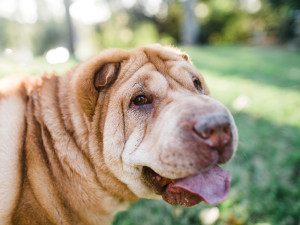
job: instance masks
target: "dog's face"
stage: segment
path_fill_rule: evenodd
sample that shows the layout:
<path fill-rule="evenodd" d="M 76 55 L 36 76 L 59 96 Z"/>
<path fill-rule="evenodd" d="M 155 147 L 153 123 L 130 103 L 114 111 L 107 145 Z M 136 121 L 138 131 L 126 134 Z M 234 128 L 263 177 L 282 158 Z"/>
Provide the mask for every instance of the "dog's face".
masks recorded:
<path fill-rule="evenodd" d="M 157 198 L 161 195 L 164 200 L 172 204 L 179 204 L 185 206 L 192 206 L 203 200 L 209 203 L 214 204 L 224 200 L 228 194 L 230 178 L 229 173 L 216 165 L 229 161 L 237 148 L 237 130 L 233 119 L 227 108 L 221 103 L 209 96 L 209 92 L 202 76 L 190 62 L 187 56 L 174 50 L 155 46 L 129 51 L 130 56 L 120 62 L 107 63 L 100 71 L 106 75 L 95 78 L 94 82 L 102 94 L 110 97 L 105 99 L 100 104 L 105 104 L 105 117 L 103 127 L 103 153 L 104 161 L 115 177 L 125 183 L 134 194 L 142 198 Z"/>

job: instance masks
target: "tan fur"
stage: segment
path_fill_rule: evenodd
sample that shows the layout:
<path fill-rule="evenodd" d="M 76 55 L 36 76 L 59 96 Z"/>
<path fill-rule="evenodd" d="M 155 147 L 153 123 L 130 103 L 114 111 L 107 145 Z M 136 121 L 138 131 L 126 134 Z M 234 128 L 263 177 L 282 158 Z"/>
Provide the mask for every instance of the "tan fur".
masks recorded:
<path fill-rule="evenodd" d="M 147 166 L 163 176 L 174 179 L 190 175 L 201 170 L 197 164 L 209 163 L 191 153 L 178 157 L 182 152 L 175 147 L 173 151 L 166 151 L 167 145 L 172 147 L 175 140 L 172 131 L 180 119 L 173 110 L 183 114 L 188 114 L 188 110 L 212 110 L 217 109 L 229 113 L 223 105 L 210 97 L 204 95 L 200 96 L 193 87 L 192 76 L 198 77 L 202 83 L 205 95 L 209 94 L 203 78 L 191 64 L 186 54 L 174 49 L 153 45 L 129 51 L 114 49 L 105 51 L 78 66 L 63 77 L 45 74 L 41 77 L 32 79 L 24 78 L 10 80 L 11 85 L 5 85 L 6 81 L 0 81 L 0 224 L 7 225 L 63 224 L 68 225 L 110 224 L 116 212 L 126 208 L 127 204 L 142 198 L 161 198 L 142 180 L 142 167 Z M 133 96 L 140 93 L 150 93 L 156 100 L 153 110 L 145 115 L 133 110 L 130 102 Z M 115 68 L 119 71 L 111 77 L 94 77 L 104 76 Z M 113 64 L 117 62 L 119 66 L 101 70 L 108 63 Z M 237 137 L 236 130 L 233 121 L 234 143 L 236 149 Z M 197 108 L 190 108 L 196 103 L 201 106 Z M 185 143 L 178 141 L 177 146 L 183 146 Z"/>
<path fill-rule="evenodd" d="M 18 93 L 14 93 L 7 96 L 2 97 L 0 101 L 0 172 L 1 170 L 0 177 L 0 221 L 4 224 L 9 224 L 12 212 L 16 206 L 20 192 L 22 175 L 20 166 L 21 160 L 20 152 L 24 142 L 25 122 L 25 102 L 22 96 Z"/>

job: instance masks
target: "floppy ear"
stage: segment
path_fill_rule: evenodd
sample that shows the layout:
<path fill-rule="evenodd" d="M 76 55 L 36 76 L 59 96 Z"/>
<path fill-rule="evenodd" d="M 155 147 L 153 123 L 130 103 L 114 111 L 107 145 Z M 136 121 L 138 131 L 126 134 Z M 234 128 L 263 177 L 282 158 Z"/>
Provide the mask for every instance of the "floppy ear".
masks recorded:
<path fill-rule="evenodd" d="M 118 63 L 108 63 L 106 64 L 95 73 L 94 80 L 94 86 L 96 89 L 96 90 L 100 91 L 101 88 L 113 82 L 116 78 L 119 71 L 120 63 L 116 62 Z"/>
<path fill-rule="evenodd" d="M 187 61 L 190 61 L 189 56 L 185 53 L 181 53 L 181 55 L 180 53 L 181 57 Z"/>
<path fill-rule="evenodd" d="M 94 114 L 95 109 L 97 102 L 99 91 L 104 87 L 112 83 L 116 79 L 120 69 L 120 63 L 124 60 L 129 59 L 129 52 L 124 50 L 116 49 L 111 49 L 103 52 L 84 62 L 77 67 L 73 72 L 71 83 L 73 91 L 75 91 L 76 99 L 80 107 L 84 113 L 88 118 L 89 121 L 91 121 Z"/>

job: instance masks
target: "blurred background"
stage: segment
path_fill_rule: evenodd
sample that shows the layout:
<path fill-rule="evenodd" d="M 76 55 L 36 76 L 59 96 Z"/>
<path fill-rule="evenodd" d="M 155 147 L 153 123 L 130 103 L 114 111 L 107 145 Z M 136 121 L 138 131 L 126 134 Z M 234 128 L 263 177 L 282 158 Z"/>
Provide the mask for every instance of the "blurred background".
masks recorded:
<path fill-rule="evenodd" d="M 260 225 L 283 224 L 300 225 L 300 34 L 300 0 L 295 0 L 0 0 L 0 77 L 18 73 L 26 73 L 33 76 L 46 71 L 63 74 L 77 63 L 106 48 L 118 47 L 127 49 L 156 42 L 166 45 L 175 45 L 187 52 L 195 65 L 204 75 L 214 97 L 225 103 L 232 111 L 238 127 L 240 136 L 239 149 L 234 159 L 224 166 L 232 173 L 232 188 L 228 200 L 216 206 L 210 206 L 203 204 L 188 209 L 177 206 L 171 206 L 161 201 L 145 200 L 132 204 L 128 211 L 119 213 L 114 221 L 114 225 L 174 225 L 219 224 L 230 225 L 255 224 Z"/>

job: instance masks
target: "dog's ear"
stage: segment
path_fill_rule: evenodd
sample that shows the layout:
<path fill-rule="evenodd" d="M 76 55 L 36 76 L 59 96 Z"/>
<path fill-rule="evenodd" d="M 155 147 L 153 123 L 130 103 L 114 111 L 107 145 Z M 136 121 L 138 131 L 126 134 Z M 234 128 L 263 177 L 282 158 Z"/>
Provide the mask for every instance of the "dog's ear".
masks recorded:
<path fill-rule="evenodd" d="M 129 52 L 124 50 L 116 49 L 109 49 L 99 54 L 84 62 L 74 69 L 72 74 L 71 83 L 73 94 L 75 94 L 77 103 L 81 109 L 87 117 L 89 121 L 92 121 L 96 105 L 98 100 L 99 92 L 103 88 L 112 83 L 116 79 L 120 69 L 120 65 L 122 61 L 129 59 Z"/>
<path fill-rule="evenodd" d="M 94 86 L 96 89 L 96 90 L 100 91 L 101 88 L 107 86 L 107 85 L 112 83 L 116 78 L 119 71 L 120 65 L 119 61 L 115 63 L 108 63 L 104 65 L 95 73 L 94 78 Z"/>
<path fill-rule="evenodd" d="M 187 61 L 190 61 L 189 56 L 185 53 L 181 53 L 181 55 L 180 53 L 181 57 Z"/>

